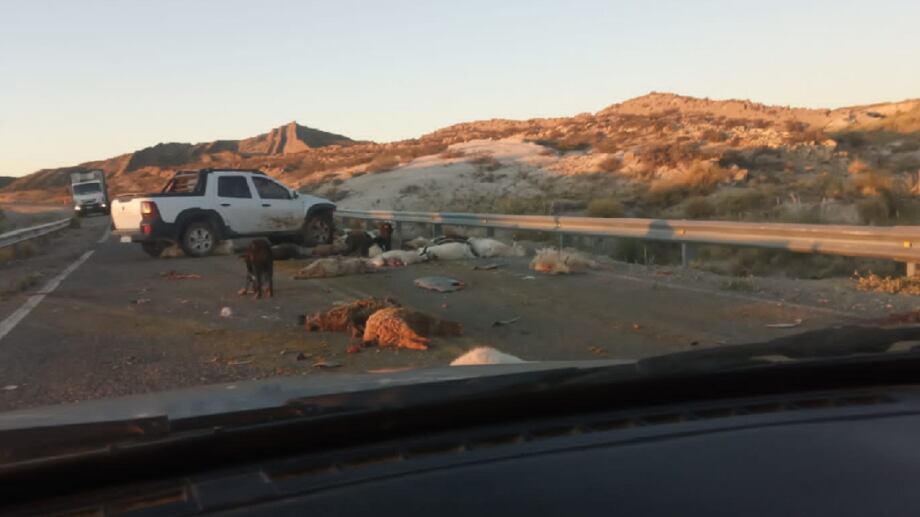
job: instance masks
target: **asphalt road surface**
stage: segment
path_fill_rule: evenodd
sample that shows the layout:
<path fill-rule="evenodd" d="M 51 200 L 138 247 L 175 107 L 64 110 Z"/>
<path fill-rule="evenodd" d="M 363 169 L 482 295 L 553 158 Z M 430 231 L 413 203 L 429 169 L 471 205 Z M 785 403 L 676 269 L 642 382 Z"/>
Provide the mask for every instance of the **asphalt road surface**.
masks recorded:
<path fill-rule="evenodd" d="M 137 247 L 106 238 L 107 217 L 84 219 L 83 228 L 65 239 L 72 248 L 58 260 L 59 271 L 72 270 L 53 291 L 41 297 L 55 277 L 43 278 L 44 284 L 7 298 L 0 306 L 4 335 L 0 340 L 0 410 L 158 391 L 195 385 L 287 375 L 314 375 L 444 365 L 474 345 L 489 345 L 527 360 L 611 358 L 635 358 L 677 351 L 750 342 L 840 322 L 842 315 L 801 306 L 783 305 L 733 293 L 675 287 L 652 281 L 635 280 L 616 270 L 569 276 L 531 275 L 525 259 L 478 260 L 503 265 L 494 271 L 473 271 L 474 261 L 423 264 L 374 274 L 314 280 L 294 280 L 290 277 L 297 264 L 276 262 L 276 297 L 260 301 L 236 295 L 244 280 L 242 263 L 236 256 L 218 256 L 201 259 L 151 259 Z M 464 337 L 434 340 L 430 351 L 368 348 L 349 355 L 346 335 L 304 332 L 296 323 L 298 315 L 328 308 L 332 303 L 368 296 L 392 296 L 404 305 L 464 324 Z M 449 275 L 466 283 L 466 289 L 451 293 L 435 293 L 414 287 L 414 278 L 434 274 Z M 796 329 L 765 328 L 765 324 L 804 319 Z M 201 277 L 174 280 L 165 275 L 171 271 Z M 11 325 L 11 315 L 23 316 L 24 304 L 32 310 Z M 511 324 L 494 326 L 498 320 L 516 320 Z M 224 307 L 233 312 L 228 318 L 220 315 Z M 322 361 L 332 368 L 315 367 Z"/>

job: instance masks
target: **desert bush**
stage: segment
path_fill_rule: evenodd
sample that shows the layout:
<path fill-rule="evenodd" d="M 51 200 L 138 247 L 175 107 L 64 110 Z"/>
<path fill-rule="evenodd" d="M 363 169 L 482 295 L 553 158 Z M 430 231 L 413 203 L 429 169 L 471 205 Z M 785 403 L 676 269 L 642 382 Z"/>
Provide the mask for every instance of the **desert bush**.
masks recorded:
<path fill-rule="evenodd" d="M 868 142 L 868 140 L 863 132 L 847 132 L 843 133 L 837 133 L 830 136 L 840 146 L 852 149 L 857 149 L 865 146 Z"/>
<path fill-rule="evenodd" d="M 886 224 L 890 221 L 891 213 L 891 207 L 885 197 L 881 196 L 875 196 L 864 199 L 858 201 L 856 207 L 860 218 L 864 224 L 873 225 L 882 225 Z"/>
<path fill-rule="evenodd" d="M 705 219 L 714 215 L 716 210 L 712 203 L 704 196 L 691 196 L 685 203 L 682 210 L 684 217 L 690 219 Z"/>
<path fill-rule="evenodd" d="M 850 162 L 847 168 L 848 172 L 852 174 L 858 174 L 865 173 L 871 171 L 871 167 L 868 163 L 861 159 L 857 158 Z"/>
<path fill-rule="evenodd" d="M 614 156 L 609 156 L 603 160 L 598 164 L 598 168 L 602 171 L 611 173 L 619 170 L 622 166 L 621 160 Z"/>
<path fill-rule="evenodd" d="M 419 185 L 415 184 L 411 184 L 405 186 L 400 189 L 399 194 L 404 196 L 409 195 L 417 194 L 423 190 Z"/>
<path fill-rule="evenodd" d="M 881 276 L 871 272 L 866 275 L 853 274 L 857 289 L 862 291 L 881 292 L 893 294 L 899 294 L 920 295 L 920 278 L 914 277 L 901 277 Z"/>
<path fill-rule="evenodd" d="M 507 196 L 496 199 L 494 205 L 494 213 L 514 215 L 543 215 L 547 213 L 549 204 L 545 198 L 541 197 L 509 197 Z"/>
<path fill-rule="evenodd" d="M 469 160 L 469 163 L 473 164 L 479 172 L 489 172 L 497 170 L 502 166 L 501 162 L 495 158 L 491 153 L 482 153 L 475 156 L 473 159 Z"/>
<path fill-rule="evenodd" d="M 716 143 L 723 142 L 729 138 L 729 133 L 713 128 L 708 128 L 703 132 L 701 136 L 704 141 Z"/>
<path fill-rule="evenodd" d="M 757 189 L 743 189 L 726 191 L 710 197 L 710 201 L 713 205 L 715 213 L 723 215 L 731 215 L 736 216 L 762 210 L 769 204 L 770 199 L 765 191 Z"/>
<path fill-rule="evenodd" d="M 397 167 L 400 163 L 399 159 L 395 156 L 387 154 L 381 154 L 372 159 L 365 167 L 365 171 L 369 173 L 379 173 L 391 170 Z"/>
<path fill-rule="evenodd" d="M 622 205 L 617 199 L 611 198 L 600 198 L 592 200 L 588 203 L 586 212 L 589 217 L 594 217 L 611 218 L 622 217 L 624 213 L 624 209 Z"/>
<path fill-rule="evenodd" d="M 870 171 L 852 175 L 847 183 L 847 190 L 850 194 L 858 196 L 877 196 L 885 192 L 889 192 L 893 190 L 895 186 L 894 178 L 888 173 L 876 171 Z"/>
<path fill-rule="evenodd" d="M 439 157 L 443 159 L 454 159 L 464 157 L 466 154 L 466 152 L 460 149 L 449 149 L 441 153 Z"/>
<path fill-rule="evenodd" d="M 600 138 L 594 143 L 593 148 L 595 152 L 611 154 L 620 151 L 621 147 L 616 139 L 612 138 L 609 135 L 604 137 Z"/>

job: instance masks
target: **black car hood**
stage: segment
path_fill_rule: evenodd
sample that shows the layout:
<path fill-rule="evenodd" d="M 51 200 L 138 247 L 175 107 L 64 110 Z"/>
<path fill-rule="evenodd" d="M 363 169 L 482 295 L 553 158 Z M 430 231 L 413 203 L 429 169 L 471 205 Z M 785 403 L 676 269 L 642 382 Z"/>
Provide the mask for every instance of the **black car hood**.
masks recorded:
<path fill-rule="evenodd" d="M 554 361 L 511 364 L 447 367 L 360 374 L 319 373 L 307 376 L 281 377 L 255 381 L 233 382 L 130 396 L 16 410 L 0 413 L 0 431 L 164 416 L 173 420 L 276 407 L 297 399 L 410 385 L 567 368 L 586 369 L 625 364 L 635 364 L 635 360 L 592 360 L 588 361 Z"/>

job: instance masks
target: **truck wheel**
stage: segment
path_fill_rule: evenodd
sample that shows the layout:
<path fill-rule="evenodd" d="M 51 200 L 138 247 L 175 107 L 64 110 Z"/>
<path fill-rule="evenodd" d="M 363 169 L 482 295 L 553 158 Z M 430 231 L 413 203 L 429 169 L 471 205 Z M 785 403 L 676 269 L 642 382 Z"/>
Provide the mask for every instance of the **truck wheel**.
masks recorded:
<path fill-rule="evenodd" d="M 183 233 L 181 241 L 181 246 L 185 254 L 192 257 L 203 257 L 211 254 L 216 243 L 216 235 L 214 230 L 208 222 L 201 222 L 194 222 L 188 225 Z"/>
<path fill-rule="evenodd" d="M 141 243 L 141 246 L 144 252 L 145 252 L 152 257 L 156 258 L 159 257 L 167 246 L 166 244 L 160 241 L 154 242 L 148 242 L 146 241 Z"/>
<path fill-rule="evenodd" d="M 304 244 L 308 246 L 314 246 L 318 244 L 328 244 L 332 242 L 333 230 L 333 222 L 330 214 L 322 214 L 309 217 L 305 220 L 302 231 Z"/>

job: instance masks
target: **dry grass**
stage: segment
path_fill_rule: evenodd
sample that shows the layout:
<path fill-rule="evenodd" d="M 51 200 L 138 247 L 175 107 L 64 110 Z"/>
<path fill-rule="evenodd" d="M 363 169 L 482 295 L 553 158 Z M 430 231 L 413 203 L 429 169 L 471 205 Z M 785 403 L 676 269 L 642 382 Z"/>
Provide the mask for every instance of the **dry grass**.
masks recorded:
<path fill-rule="evenodd" d="M 862 276 L 854 274 L 857 289 L 862 291 L 881 292 L 893 294 L 897 294 L 920 295 L 920 277 L 883 277 L 870 272 L 869 274 Z"/>
<path fill-rule="evenodd" d="M 614 156 L 607 157 L 598 164 L 598 168 L 602 171 L 611 173 L 619 171 L 622 167 L 622 163 L 619 159 Z"/>
<path fill-rule="evenodd" d="M 466 156 L 466 152 L 460 149 L 449 149 L 441 153 L 439 157 L 443 159 L 454 159 L 461 158 Z"/>
<path fill-rule="evenodd" d="M 388 171 L 393 169 L 400 165 L 400 162 L 398 158 L 394 156 L 386 154 L 382 154 L 377 156 L 368 163 L 365 167 L 365 171 L 369 173 L 379 173 Z"/>

